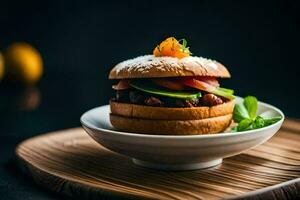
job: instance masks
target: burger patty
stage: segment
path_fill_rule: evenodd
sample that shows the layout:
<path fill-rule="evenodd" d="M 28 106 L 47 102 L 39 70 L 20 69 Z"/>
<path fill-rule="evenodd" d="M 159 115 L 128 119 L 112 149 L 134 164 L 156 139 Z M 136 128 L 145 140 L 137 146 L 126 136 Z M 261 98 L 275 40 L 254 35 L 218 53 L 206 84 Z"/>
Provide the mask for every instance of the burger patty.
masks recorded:
<path fill-rule="evenodd" d="M 125 103 L 129 103 L 143 105 L 162 107 L 190 107 L 209 106 L 213 106 L 221 104 L 227 101 L 224 99 L 216 95 L 209 93 L 203 93 L 203 96 L 199 98 L 189 99 L 180 99 L 160 96 L 147 93 L 138 90 L 132 89 L 128 89 L 130 90 L 117 90 L 116 92 L 116 96 L 113 100 L 118 102 Z"/>

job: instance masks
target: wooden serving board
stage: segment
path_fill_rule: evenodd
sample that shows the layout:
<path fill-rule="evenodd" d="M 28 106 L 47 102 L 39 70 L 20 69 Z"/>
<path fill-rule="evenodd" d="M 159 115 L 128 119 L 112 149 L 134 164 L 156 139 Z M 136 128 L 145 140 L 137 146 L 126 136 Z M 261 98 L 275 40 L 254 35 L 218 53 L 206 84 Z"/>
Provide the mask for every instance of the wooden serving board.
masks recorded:
<path fill-rule="evenodd" d="M 217 199 L 221 198 L 256 199 L 267 199 L 300 198 L 300 122 L 288 120 L 287 119 L 280 131 L 266 143 L 254 149 L 233 157 L 224 159 L 223 164 L 213 168 L 202 170 L 179 172 L 171 172 L 157 171 L 140 167 L 133 164 L 130 158 L 109 151 L 95 142 L 86 134 L 82 128 L 76 128 L 45 134 L 25 141 L 18 146 L 16 150 L 22 169 L 33 178 L 36 183 L 53 191 L 81 199 L 97 199 L 117 197 L 127 198 L 166 199 Z"/>

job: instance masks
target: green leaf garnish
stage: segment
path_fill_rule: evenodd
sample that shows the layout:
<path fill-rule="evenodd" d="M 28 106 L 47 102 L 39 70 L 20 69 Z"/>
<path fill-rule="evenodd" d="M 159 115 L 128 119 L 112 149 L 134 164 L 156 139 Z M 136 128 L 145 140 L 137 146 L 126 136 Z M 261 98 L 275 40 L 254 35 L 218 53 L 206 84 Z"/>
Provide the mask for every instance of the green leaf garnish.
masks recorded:
<path fill-rule="evenodd" d="M 264 122 L 266 126 L 273 124 L 281 120 L 281 117 L 273 117 L 271 118 L 264 118 Z"/>
<path fill-rule="evenodd" d="M 253 123 L 253 127 L 254 129 L 261 128 L 265 126 L 265 122 L 264 118 L 260 117 L 262 116 L 257 116 L 254 121 Z"/>
<path fill-rule="evenodd" d="M 233 115 L 233 117 L 234 121 L 239 123 L 240 122 L 245 119 L 248 119 L 249 117 L 248 111 L 246 110 L 245 106 L 241 103 L 237 104 L 236 104 L 234 108 Z"/>
<path fill-rule="evenodd" d="M 257 116 L 258 104 L 257 98 L 252 96 L 248 96 L 244 99 L 243 103 L 239 103 L 235 105 L 233 113 L 233 120 L 239 124 L 236 127 L 232 128 L 232 132 L 234 132 L 250 130 L 261 128 L 271 125 L 277 122 L 283 118 L 279 116 L 271 117 L 263 116 L 263 113 L 261 116 Z"/>
<path fill-rule="evenodd" d="M 163 90 L 159 89 L 149 86 L 147 86 L 137 81 L 130 81 L 130 83 L 129 84 L 134 88 L 141 91 L 152 94 L 169 97 L 173 98 L 186 99 L 190 99 L 199 98 L 201 97 L 201 93 L 199 92 L 195 93 L 185 92 L 180 92 Z"/>
<path fill-rule="evenodd" d="M 237 127 L 237 131 L 243 131 L 251 129 L 251 126 L 253 122 L 251 119 L 244 119 L 241 121 L 240 122 Z"/>
<path fill-rule="evenodd" d="M 187 53 L 189 53 L 191 56 L 192 54 L 189 49 L 189 47 L 187 47 L 187 40 L 183 38 L 183 39 L 178 40 L 178 41 L 182 46 L 182 50 L 181 48 L 182 52 Z M 180 43 L 181 41 L 182 43 L 183 44 Z"/>
<path fill-rule="evenodd" d="M 237 127 L 236 125 L 235 127 L 231 128 L 230 132 L 238 132 Z"/>
<path fill-rule="evenodd" d="M 157 48 L 160 53 L 161 53 L 160 45 L 157 45 Z"/>
<path fill-rule="evenodd" d="M 252 120 L 253 119 L 255 118 L 257 114 L 258 104 L 257 98 L 253 96 L 248 96 L 244 98 L 244 105 L 246 108 L 249 114 L 249 116 Z"/>
<path fill-rule="evenodd" d="M 183 38 L 183 39 L 178 40 L 179 44 L 182 40 L 182 47 L 185 48 L 187 47 L 187 43 L 186 39 Z"/>

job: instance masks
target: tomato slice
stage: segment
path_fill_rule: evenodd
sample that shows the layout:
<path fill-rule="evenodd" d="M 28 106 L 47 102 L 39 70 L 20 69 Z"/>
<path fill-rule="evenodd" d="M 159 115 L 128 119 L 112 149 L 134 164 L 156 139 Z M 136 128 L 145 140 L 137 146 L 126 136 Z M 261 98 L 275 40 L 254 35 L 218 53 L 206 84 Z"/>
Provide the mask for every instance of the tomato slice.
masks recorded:
<path fill-rule="evenodd" d="M 188 86 L 191 87 L 204 91 L 209 92 L 215 88 L 215 87 L 203 81 L 201 81 L 192 77 L 179 77 L 181 78 L 177 78 L 177 80 L 178 82 Z"/>
<path fill-rule="evenodd" d="M 215 77 L 203 76 L 199 76 L 195 77 L 197 80 L 202 81 L 216 87 L 219 87 L 220 85 L 218 81 Z"/>
<path fill-rule="evenodd" d="M 112 86 L 113 89 L 116 90 L 125 90 L 130 88 L 129 82 L 126 80 L 120 80 L 118 83 L 118 84 Z"/>
<path fill-rule="evenodd" d="M 152 79 L 154 83 L 155 83 L 160 86 L 171 90 L 183 90 L 187 88 L 185 85 L 175 81 L 163 78 L 155 78 L 157 79 Z"/>

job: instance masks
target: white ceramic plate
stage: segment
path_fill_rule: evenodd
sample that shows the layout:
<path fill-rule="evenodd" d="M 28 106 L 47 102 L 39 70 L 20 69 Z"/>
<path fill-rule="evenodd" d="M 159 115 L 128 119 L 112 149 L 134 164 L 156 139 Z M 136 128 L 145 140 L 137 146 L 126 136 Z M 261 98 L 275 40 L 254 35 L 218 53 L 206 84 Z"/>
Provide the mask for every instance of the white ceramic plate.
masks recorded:
<path fill-rule="evenodd" d="M 280 128 L 284 120 L 284 114 L 278 109 L 266 103 L 259 102 L 258 114 L 264 114 L 282 117 L 282 119 L 273 125 L 259 129 L 235 133 L 222 133 L 210 135 L 195 135 L 181 136 L 159 135 L 140 134 L 116 131 L 112 126 L 109 119 L 110 110 L 109 105 L 99 107 L 89 110 L 81 116 L 81 123 L 88 134 L 96 141 L 108 149 L 115 152 L 131 157 L 134 163 L 146 167 L 165 170 L 185 170 L 200 169 L 214 166 L 220 164 L 223 158 L 239 154 L 244 151 L 252 148 L 265 142 L 273 136 Z M 241 101 L 241 98 L 236 98 L 237 102 Z"/>

